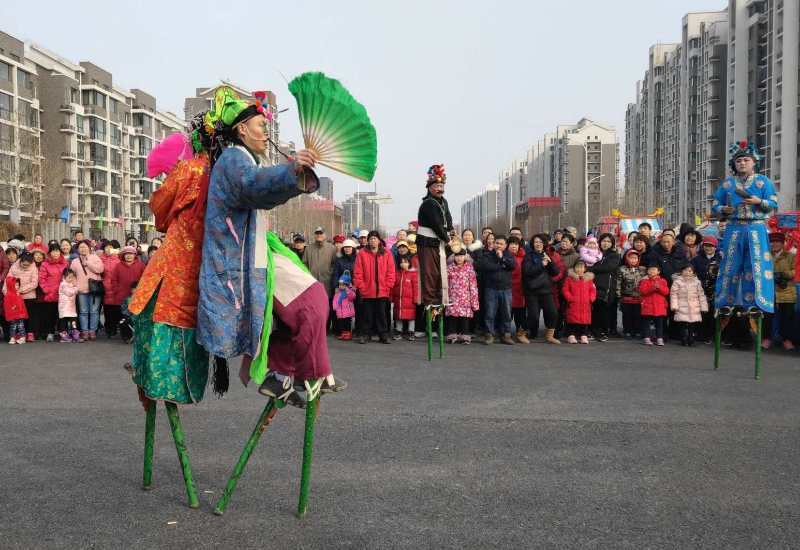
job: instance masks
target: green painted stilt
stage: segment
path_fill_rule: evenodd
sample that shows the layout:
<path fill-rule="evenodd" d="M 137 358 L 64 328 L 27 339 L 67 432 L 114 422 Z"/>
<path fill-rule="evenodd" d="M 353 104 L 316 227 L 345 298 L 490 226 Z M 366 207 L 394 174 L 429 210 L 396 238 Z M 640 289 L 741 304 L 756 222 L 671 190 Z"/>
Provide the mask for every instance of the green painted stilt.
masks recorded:
<path fill-rule="evenodd" d="M 155 430 L 156 408 L 156 401 L 149 399 L 146 412 L 146 423 L 145 438 L 144 455 L 143 482 L 142 486 L 143 490 L 147 490 L 151 489 Z"/>
<path fill-rule="evenodd" d="M 714 350 L 714 368 L 716 371 L 719 367 L 720 350 L 721 342 L 721 332 L 720 319 L 717 314 L 715 317 Z"/>
<path fill-rule="evenodd" d="M 190 508 L 195 508 L 199 507 L 199 502 L 195 486 L 194 485 L 188 454 L 186 448 L 184 434 L 181 425 L 176 403 L 165 402 L 165 405 L 176 447 L 178 457 L 181 467 L 187 492 L 188 500 L 188 504 Z"/>
<path fill-rule="evenodd" d="M 425 307 L 426 325 L 427 352 L 427 360 L 431 362 L 432 356 L 432 313 L 430 307 Z"/>
<path fill-rule="evenodd" d="M 276 413 L 284 404 L 273 399 L 269 399 L 263 410 L 238 460 L 223 492 L 214 509 L 215 515 L 222 515 L 224 512 L 250 457 L 258 442 L 264 430 Z"/>
<path fill-rule="evenodd" d="M 761 352 L 762 330 L 762 315 L 758 315 L 756 319 L 756 327 L 755 350 L 755 357 L 754 376 L 755 380 L 760 380 L 761 376 Z"/>
<path fill-rule="evenodd" d="M 319 405 L 319 397 L 312 399 L 307 405 L 306 410 L 306 417 L 302 467 L 300 492 L 297 513 L 298 517 L 304 516 L 307 511 L 310 487 L 313 446 L 314 427 Z"/>
<path fill-rule="evenodd" d="M 439 357 L 443 359 L 445 346 L 444 329 L 444 317 L 443 310 L 439 310 L 438 321 L 438 327 L 439 349 Z"/>

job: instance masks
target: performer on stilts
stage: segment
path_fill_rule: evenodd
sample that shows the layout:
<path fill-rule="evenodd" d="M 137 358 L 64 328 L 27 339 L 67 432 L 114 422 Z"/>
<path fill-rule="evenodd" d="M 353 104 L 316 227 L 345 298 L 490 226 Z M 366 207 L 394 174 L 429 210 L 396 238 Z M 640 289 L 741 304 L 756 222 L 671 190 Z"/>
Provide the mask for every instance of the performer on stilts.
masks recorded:
<path fill-rule="evenodd" d="M 760 350 L 762 319 L 764 313 L 772 313 L 774 309 L 774 291 L 773 268 L 768 240 L 767 219 L 778 210 L 777 195 L 772 181 L 767 177 L 756 172 L 760 158 L 753 143 L 742 141 L 731 145 L 729 150 L 731 157 L 729 164 L 733 174 L 724 179 L 714 195 L 712 210 L 726 225 L 720 249 L 722 257 L 716 287 L 715 305 L 717 312 L 715 339 L 715 369 L 719 364 L 720 335 L 733 314 L 747 317 L 755 339 L 755 379 L 760 378 Z"/>
<path fill-rule="evenodd" d="M 420 268 L 421 301 L 425 309 L 428 346 L 428 359 L 431 359 L 432 322 L 438 318 L 440 358 L 443 354 L 443 329 L 444 307 L 448 304 L 447 259 L 448 248 L 455 235 L 451 215 L 447 201 L 444 197 L 446 178 L 444 165 L 438 164 L 429 167 L 426 184 L 427 194 L 423 199 L 418 211 L 418 226 L 416 243 L 418 251 Z"/>
<path fill-rule="evenodd" d="M 178 413 L 178 405 L 199 403 L 203 398 L 208 378 L 209 355 L 196 341 L 198 286 L 205 205 L 211 165 L 218 149 L 212 126 L 204 121 L 205 112 L 191 122 L 191 137 L 181 134 L 174 134 L 163 141 L 149 155 L 147 165 L 148 177 L 168 174 L 163 183 L 153 194 L 149 204 L 155 218 L 155 229 L 166 233 L 163 246 L 150 260 L 132 296 L 129 308 L 133 315 L 134 337 L 132 362 L 125 367 L 130 370 L 146 415 L 146 424 L 143 487 L 146 491 L 151 485 L 156 409 L 156 401 L 164 401 L 183 474 L 190 507 L 197 507 L 199 503 L 192 476 L 185 440 Z M 215 377 L 215 390 L 221 394 L 227 389 L 227 378 Z"/>
<path fill-rule="evenodd" d="M 203 245 L 198 312 L 198 342 L 214 356 L 226 359 L 242 356 L 239 378 L 246 387 L 251 379 L 260 385 L 259 392 L 270 398 L 215 510 L 219 514 L 223 512 L 258 438 L 279 407 L 286 403 L 303 408 L 308 406 L 300 512 L 304 512 L 314 419 L 320 393 L 341 391 L 346 385 L 332 375 L 326 339 L 326 325 L 329 307 L 326 289 L 316 281 L 299 259 L 267 226 L 267 211 L 300 194 L 315 192 L 320 182 L 314 172 L 315 154 L 301 149 L 288 164 L 267 167 L 264 158 L 269 142 L 267 131 L 268 106 L 259 101 L 243 101 L 230 92 L 221 105 L 220 118 L 227 146 L 213 167 L 209 186 Z"/>

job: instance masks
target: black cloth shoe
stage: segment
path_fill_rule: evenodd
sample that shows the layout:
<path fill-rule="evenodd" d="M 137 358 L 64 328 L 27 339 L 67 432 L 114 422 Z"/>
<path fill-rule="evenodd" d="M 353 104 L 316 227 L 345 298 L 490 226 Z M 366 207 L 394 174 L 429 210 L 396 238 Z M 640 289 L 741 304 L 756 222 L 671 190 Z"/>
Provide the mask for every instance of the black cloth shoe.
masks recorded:
<path fill-rule="evenodd" d="M 328 393 L 333 393 L 342 391 L 347 388 L 347 382 L 342 380 L 338 378 L 335 378 L 333 387 L 329 384 L 327 379 L 324 380 L 321 387 L 321 393 L 325 394 Z"/>
<path fill-rule="evenodd" d="M 603 333 L 599 333 L 596 337 L 596 340 L 600 342 L 605 342 L 609 340 L 609 336 Z"/>
<path fill-rule="evenodd" d="M 285 377 L 283 381 L 280 381 L 276 378 L 274 373 L 269 373 L 260 387 L 258 391 L 263 395 L 277 399 L 286 400 L 295 390 L 292 386 L 292 381 L 291 377 Z"/>
<path fill-rule="evenodd" d="M 391 344 L 391 340 L 389 339 L 388 335 L 384 335 L 380 336 L 380 343 L 385 344 Z"/>

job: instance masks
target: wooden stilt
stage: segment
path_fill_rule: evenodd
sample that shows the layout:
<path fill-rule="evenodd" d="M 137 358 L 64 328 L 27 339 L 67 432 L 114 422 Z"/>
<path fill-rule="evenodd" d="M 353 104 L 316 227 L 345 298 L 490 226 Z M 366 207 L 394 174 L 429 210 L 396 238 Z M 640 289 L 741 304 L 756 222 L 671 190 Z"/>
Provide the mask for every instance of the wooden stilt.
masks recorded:
<path fill-rule="evenodd" d="M 299 497 L 297 514 L 300 518 L 307 512 L 310 488 L 311 471 L 313 447 L 314 427 L 319 405 L 319 397 L 317 397 L 307 403 L 306 411 L 305 434 L 304 439 L 300 494 Z"/>
<path fill-rule="evenodd" d="M 760 380 L 761 376 L 761 353 L 762 349 L 761 344 L 763 315 L 758 315 L 756 319 L 755 355 L 754 376 L 755 380 Z"/>
<path fill-rule="evenodd" d="M 717 370 L 719 367 L 720 351 L 721 341 L 721 326 L 720 319 L 717 314 L 715 317 L 714 350 L 714 370 Z"/>
<path fill-rule="evenodd" d="M 188 504 L 190 508 L 195 508 L 199 507 L 199 502 L 196 490 L 194 484 L 183 432 L 181 425 L 176 403 L 165 402 L 165 405 L 176 447 L 178 457 L 181 467 L 187 492 L 188 500 Z"/>
<path fill-rule="evenodd" d="M 145 441 L 144 452 L 143 481 L 142 487 L 144 491 L 151 489 L 155 430 L 156 408 L 156 401 L 149 400 L 146 411 Z"/>
<path fill-rule="evenodd" d="M 264 408 L 238 460 L 223 492 L 214 509 L 215 515 L 222 515 L 232 495 L 236 488 L 237 483 L 245 468 L 253 451 L 255 448 L 264 430 L 277 412 L 278 408 L 275 400 L 270 398 Z"/>
<path fill-rule="evenodd" d="M 445 346 L 444 327 L 444 313 L 443 306 L 440 306 L 438 317 L 438 327 L 439 349 L 439 357 L 443 359 Z"/>
<path fill-rule="evenodd" d="M 427 351 L 427 358 L 430 362 L 432 358 L 432 311 L 430 307 L 425 307 L 426 327 Z"/>

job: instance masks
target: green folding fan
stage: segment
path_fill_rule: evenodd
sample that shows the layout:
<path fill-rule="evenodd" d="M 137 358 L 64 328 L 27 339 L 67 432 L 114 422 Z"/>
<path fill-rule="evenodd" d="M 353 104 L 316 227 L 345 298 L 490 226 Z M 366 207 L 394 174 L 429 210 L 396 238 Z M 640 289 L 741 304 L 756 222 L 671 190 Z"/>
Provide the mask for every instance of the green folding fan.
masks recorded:
<path fill-rule="evenodd" d="M 376 131 L 370 120 L 366 110 L 342 85 L 339 81 L 328 77 L 320 72 L 307 72 L 297 77 L 289 83 L 289 89 L 297 102 L 305 147 L 318 155 L 318 163 L 340 172 L 368 182 L 373 179 L 377 163 L 377 144 Z"/>

